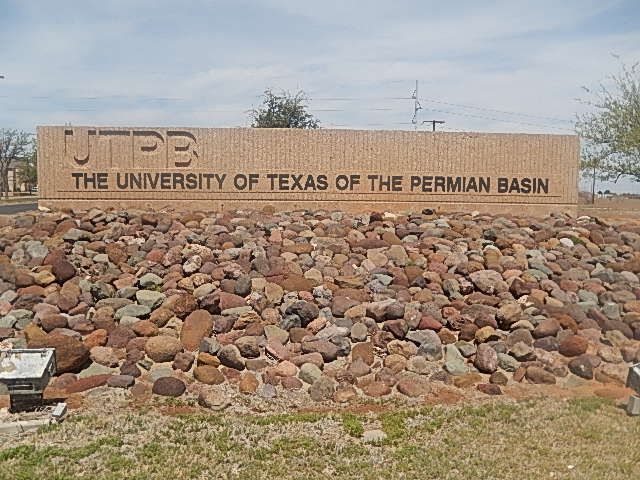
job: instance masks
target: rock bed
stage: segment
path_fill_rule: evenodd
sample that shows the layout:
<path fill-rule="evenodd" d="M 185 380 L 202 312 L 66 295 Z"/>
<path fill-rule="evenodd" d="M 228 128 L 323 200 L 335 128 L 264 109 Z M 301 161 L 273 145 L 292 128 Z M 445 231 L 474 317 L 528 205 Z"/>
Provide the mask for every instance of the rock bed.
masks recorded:
<path fill-rule="evenodd" d="M 102 386 L 167 396 L 198 395 L 201 405 L 223 409 L 228 402 L 219 385 L 270 400 L 286 391 L 306 391 L 310 400 L 344 402 L 358 398 L 391 396 L 422 397 L 440 383 L 496 395 L 514 383 L 577 385 L 588 380 L 623 386 L 629 365 L 640 360 L 640 225 L 608 223 L 587 217 L 554 216 L 543 219 L 469 214 L 433 215 L 430 211 L 406 215 L 379 213 L 353 215 L 340 212 L 237 212 L 228 214 L 120 212 L 26 213 L 0 219 L 0 339 L 4 346 L 55 347 L 59 374 L 50 387 L 71 394 Z"/>

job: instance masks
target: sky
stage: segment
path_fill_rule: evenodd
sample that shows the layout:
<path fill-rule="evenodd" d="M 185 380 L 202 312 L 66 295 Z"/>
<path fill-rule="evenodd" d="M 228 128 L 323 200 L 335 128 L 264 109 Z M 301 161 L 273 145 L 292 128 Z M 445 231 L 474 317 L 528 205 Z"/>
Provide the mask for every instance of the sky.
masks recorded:
<path fill-rule="evenodd" d="M 640 1 L 540 0 L 483 1 L 343 0 L 181 0 L 94 0 L 72 1 L 0 0 L 0 76 L 0 127 L 34 131 L 37 125 L 73 124 L 78 125 L 220 127 L 250 126 L 249 110 L 259 106 L 264 89 L 305 91 L 310 112 L 320 119 L 322 128 L 413 129 L 414 102 L 411 98 L 417 80 L 420 106 L 416 119 L 419 129 L 430 129 L 429 120 L 445 120 L 438 130 L 448 131 L 514 132 L 572 134 L 575 117 L 591 108 L 580 101 L 590 97 L 581 87 L 596 88 L 620 69 L 620 61 L 630 64 L 640 60 Z M 600 184 L 599 189 L 640 192 L 640 186 L 624 180 L 616 184 Z"/>

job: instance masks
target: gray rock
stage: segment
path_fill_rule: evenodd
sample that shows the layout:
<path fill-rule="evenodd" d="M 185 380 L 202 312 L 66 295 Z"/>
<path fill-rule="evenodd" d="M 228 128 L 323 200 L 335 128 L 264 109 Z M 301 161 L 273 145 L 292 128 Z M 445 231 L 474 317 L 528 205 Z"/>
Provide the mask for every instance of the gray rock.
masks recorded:
<path fill-rule="evenodd" d="M 446 371 L 452 375 L 462 375 L 468 373 L 469 369 L 464 358 L 461 354 L 459 350 L 453 345 L 450 344 L 445 346 L 445 362 L 443 367 Z"/>
<path fill-rule="evenodd" d="M 304 363 L 300 368 L 298 375 L 299 378 L 306 383 L 313 384 L 322 377 L 322 372 L 319 367 L 314 364 L 310 363 Z"/>
<path fill-rule="evenodd" d="M 139 285 L 144 288 L 157 287 L 163 285 L 163 279 L 157 275 L 153 273 L 145 273 L 138 281 Z"/>
<path fill-rule="evenodd" d="M 135 294 L 138 304 L 154 309 L 162 304 L 162 303 L 167 296 L 163 293 L 151 290 L 138 290 Z"/>
<path fill-rule="evenodd" d="M 309 388 L 308 393 L 312 400 L 317 401 L 323 401 L 332 399 L 333 394 L 335 390 L 335 381 L 325 376 L 323 376 L 315 381 Z"/>
<path fill-rule="evenodd" d="M 147 316 L 151 312 L 151 308 L 145 305 L 132 304 L 128 304 L 118 309 L 115 314 L 115 318 L 118 320 L 125 316 L 130 316 L 134 317 L 139 318 Z"/>

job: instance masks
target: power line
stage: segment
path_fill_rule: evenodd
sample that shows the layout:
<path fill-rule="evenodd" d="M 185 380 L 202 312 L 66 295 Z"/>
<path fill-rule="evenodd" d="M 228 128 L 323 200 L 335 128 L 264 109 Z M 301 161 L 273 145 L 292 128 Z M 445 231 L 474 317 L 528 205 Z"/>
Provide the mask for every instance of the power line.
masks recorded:
<path fill-rule="evenodd" d="M 533 118 L 569 123 L 574 123 L 570 120 L 562 119 L 554 117 L 541 116 L 529 114 L 508 111 L 469 105 L 462 104 L 443 101 L 427 98 L 423 98 L 424 101 L 459 107 L 484 111 L 487 111 L 504 114 L 518 116 Z"/>

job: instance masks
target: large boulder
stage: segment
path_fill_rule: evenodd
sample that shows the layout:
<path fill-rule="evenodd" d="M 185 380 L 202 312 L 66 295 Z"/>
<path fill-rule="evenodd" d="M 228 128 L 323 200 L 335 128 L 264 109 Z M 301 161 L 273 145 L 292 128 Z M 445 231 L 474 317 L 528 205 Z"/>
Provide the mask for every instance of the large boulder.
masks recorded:
<path fill-rule="evenodd" d="M 90 358 L 90 350 L 79 340 L 70 336 L 58 334 L 50 334 L 43 336 L 37 336 L 29 339 L 28 348 L 55 348 L 55 353 L 57 372 L 59 374 L 70 372 L 79 372 L 88 362 Z"/>

